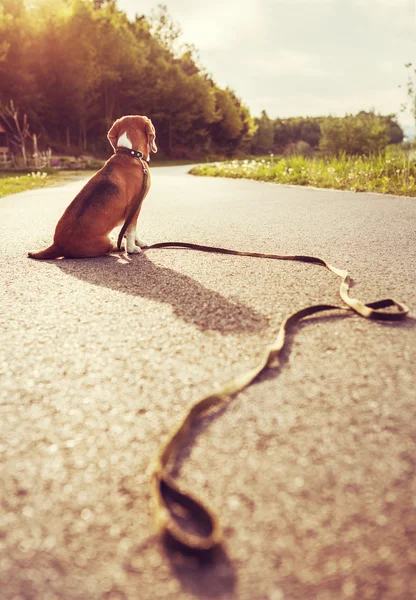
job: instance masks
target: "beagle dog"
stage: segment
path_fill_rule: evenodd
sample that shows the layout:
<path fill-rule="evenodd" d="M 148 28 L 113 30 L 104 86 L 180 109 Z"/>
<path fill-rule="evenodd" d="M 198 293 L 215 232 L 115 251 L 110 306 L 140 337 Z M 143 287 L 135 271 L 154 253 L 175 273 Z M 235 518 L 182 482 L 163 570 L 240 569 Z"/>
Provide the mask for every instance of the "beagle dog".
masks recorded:
<path fill-rule="evenodd" d="M 155 129 L 150 119 L 144 116 L 133 115 L 123 117 L 115 121 L 109 131 L 107 136 L 115 152 L 100 170 L 92 177 L 67 208 L 56 226 L 53 244 L 45 250 L 34 253 L 30 252 L 28 256 L 35 259 L 82 258 L 101 256 L 117 249 L 109 237 L 112 230 L 124 223 L 131 207 L 142 189 L 144 174 L 144 167 L 142 160 L 150 160 L 150 151 L 157 152 Z M 142 200 L 128 226 L 126 232 L 126 252 L 131 253 L 139 253 L 147 244 L 137 236 L 136 225 L 143 201 L 150 187 L 150 172 Z"/>

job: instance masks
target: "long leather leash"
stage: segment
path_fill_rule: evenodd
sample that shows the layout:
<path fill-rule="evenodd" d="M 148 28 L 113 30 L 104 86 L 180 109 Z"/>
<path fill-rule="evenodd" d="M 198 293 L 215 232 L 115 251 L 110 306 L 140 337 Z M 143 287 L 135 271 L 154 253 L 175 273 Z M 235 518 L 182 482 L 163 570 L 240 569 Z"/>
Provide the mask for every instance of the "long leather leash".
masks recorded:
<path fill-rule="evenodd" d="M 222 532 L 218 517 L 214 510 L 188 491 L 182 490 L 171 474 L 178 452 L 188 443 L 192 427 L 207 415 L 211 415 L 223 408 L 241 391 L 251 384 L 265 369 L 279 366 L 279 355 L 284 347 L 286 334 L 296 323 L 308 316 L 325 311 L 341 310 L 354 312 L 367 319 L 390 321 L 403 320 L 410 312 L 406 305 L 390 298 L 366 304 L 349 296 L 350 274 L 346 271 L 334 267 L 321 258 L 312 256 L 292 255 L 281 255 L 239 251 L 190 243 L 174 242 L 163 242 L 151 245 L 146 250 L 161 248 L 187 248 L 206 252 L 280 260 L 311 263 L 323 266 L 341 278 L 339 293 L 345 306 L 322 304 L 309 306 L 286 317 L 281 325 L 276 339 L 266 350 L 263 357 L 257 365 L 226 382 L 222 387 L 198 400 L 189 407 L 181 422 L 171 430 L 151 465 L 151 482 L 157 528 L 175 547 L 184 552 L 194 554 L 206 554 L 222 543 Z M 396 308 L 394 312 L 383 310 L 390 307 Z"/>

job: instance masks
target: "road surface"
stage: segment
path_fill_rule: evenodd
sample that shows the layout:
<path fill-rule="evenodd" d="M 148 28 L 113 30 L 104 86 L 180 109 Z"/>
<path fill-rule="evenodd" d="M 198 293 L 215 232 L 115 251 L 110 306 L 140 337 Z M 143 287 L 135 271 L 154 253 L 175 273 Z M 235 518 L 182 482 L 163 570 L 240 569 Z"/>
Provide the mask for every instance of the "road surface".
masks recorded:
<path fill-rule="evenodd" d="M 201 428 L 181 467 L 181 482 L 217 508 L 227 538 L 223 554 L 205 566 L 167 554 L 154 532 L 147 468 L 167 431 L 179 421 L 189 403 L 256 362 L 275 335 L 284 316 L 311 303 L 338 303 L 338 278 L 318 266 L 198 253 L 190 250 L 151 250 L 141 255 L 41 262 L 28 259 L 25 253 L 49 246 L 58 217 L 82 184 L 76 182 L 62 187 L 28 192 L 0 199 L 1 300 L 0 587 L 0 599 L 82 599 L 177 600 L 221 598 L 243 600 L 380 600 L 410 600 L 416 598 L 416 384 L 415 319 L 395 324 L 369 322 L 355 315 L 310 318 L 296 329 L 280 373 L 270 372 L 234 400 L 227 410 Z M 365 302 L 391 296 L 415 308 L 415 199 L 280 186 L 254 182 L 191 177 L 185 167 L 153 169 L 153 184 L 140 218 L 141 236 L 150 242 L 178 240 L 272 253 L 318 255 L 353 274 L 353 294 Z"/>

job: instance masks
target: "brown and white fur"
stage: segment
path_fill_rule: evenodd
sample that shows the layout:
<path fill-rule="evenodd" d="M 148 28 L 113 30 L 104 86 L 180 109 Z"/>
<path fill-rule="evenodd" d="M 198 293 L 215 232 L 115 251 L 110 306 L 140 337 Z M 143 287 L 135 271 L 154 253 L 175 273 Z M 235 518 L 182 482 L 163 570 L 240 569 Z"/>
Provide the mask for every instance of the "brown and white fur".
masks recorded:
<path fill-rule="evenodd" d="M 92 177 L 67 208 L 56 226 L 53 244 L 45 250 L 34 253 L 30 252 L 28 256 L 35 259 L 84 258 L 100 256 L 116 249 L 109 236 L 113 229 L 123 224 L 129 211 L 129 207 L 142 188 L 143 168 L 140 160 L 125 154 L 113 154 L 101 169 Z M 123 117 L 114 122 L 107 136 L 115 151 L 118 146 L 141 151 L 148 159 L 150 151 L 157 152 L 155 130 L 151 120 L 144 116 L 131 115 Z M 136 232 L 137 221 L 142 205 L 142 201 L 126 231 L 126 252 L 137 253 L 148 244 L 138 238 Z M 143 199 L 150 188 L 150 174 Z"/>

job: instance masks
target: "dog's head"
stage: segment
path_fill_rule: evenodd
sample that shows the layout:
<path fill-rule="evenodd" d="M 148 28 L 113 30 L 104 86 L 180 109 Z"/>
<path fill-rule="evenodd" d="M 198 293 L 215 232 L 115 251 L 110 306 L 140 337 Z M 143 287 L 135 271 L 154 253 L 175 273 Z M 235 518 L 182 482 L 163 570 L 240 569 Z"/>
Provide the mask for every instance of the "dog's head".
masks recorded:
<path fill-rule="evenodd" d="M 145 157 L 149 160 L 150 151 L 157 153 L 155 129 L 150 119 L 144 116 L 134 115 L 122 117 L 116 121 L 110 129 L 107 136 L 114 150 L 118 147 L 123 147 L 141 151 Z"/>

